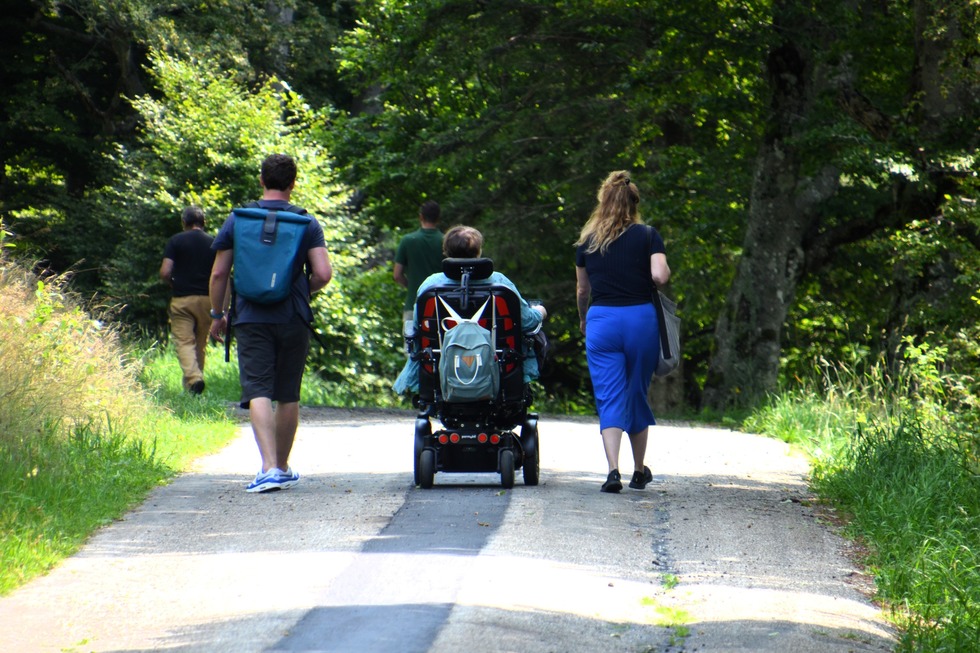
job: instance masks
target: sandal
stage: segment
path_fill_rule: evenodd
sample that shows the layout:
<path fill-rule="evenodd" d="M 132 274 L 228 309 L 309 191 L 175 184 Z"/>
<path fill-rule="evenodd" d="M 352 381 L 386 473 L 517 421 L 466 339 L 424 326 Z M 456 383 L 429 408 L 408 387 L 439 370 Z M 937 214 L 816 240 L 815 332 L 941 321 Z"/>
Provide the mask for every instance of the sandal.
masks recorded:
<path fill-rule="evenodd" d="M 617 468 L 608 473 L 607 479 L 603 484 L 601 488 L 601 492 L 612 493 L 619 493 L 623 487 L 620 473 Z"/>

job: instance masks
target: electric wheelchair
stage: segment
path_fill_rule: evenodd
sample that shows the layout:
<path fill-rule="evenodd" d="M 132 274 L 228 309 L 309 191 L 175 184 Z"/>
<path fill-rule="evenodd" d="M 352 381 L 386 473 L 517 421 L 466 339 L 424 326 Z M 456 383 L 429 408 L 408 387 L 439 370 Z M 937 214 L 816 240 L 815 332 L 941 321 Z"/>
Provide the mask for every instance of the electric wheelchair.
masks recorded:
<path fill-rule="evenodd" d="M 418 397 L 413 401 L 418 411 L 415 423 L 414 456 L 414 483 L 425 489 L 433 487 L 435 473 L 499 473 L 502 487 L 513 488 L 516 470 L 522 470 L 524 485 L 535 486 L 540 481 L 538 415 L 529 411 L 533 398 L 524 378 L 525 351 L 532 357 L 534 333 L 524 334 L 521 329 L 521 304 L 519 296 L 508 286 L 486 283 L 493 271 L 493 261 L 487 258 L 469 259 L 448 258 L 443 261 L 443 273 L 456 283 L 426 288 L 416 299 L 416 321 L 406 326 L 405 340 L 409 355 L 418 362 Z M 440 379 L 440 364 L 445 336 L 460 320 L 476 321 L 493 335 L 495 361 L 499 368 L 499 390 L 495 397 L 473 401 L 446 401 Z M 442 426 L 433 431 L 433 420 Z"/>

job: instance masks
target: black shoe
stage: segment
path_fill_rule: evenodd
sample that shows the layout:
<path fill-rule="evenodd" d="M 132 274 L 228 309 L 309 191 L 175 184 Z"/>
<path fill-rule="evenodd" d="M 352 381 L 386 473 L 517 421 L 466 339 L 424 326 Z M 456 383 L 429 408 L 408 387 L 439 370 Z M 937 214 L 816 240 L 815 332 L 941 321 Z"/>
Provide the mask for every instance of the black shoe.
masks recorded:
<path fill-rule="evenodd" d="M 607 479 L 601 488 L 601 492 L 612 493 L 619 493 L 622 489 L 621 476 L 618 470 L 613 470 L 608 474 Z"/>
<path fill-rule="evenodd" d="M 202 380 L 200 380 L 190 385 L 189 390 L 192 394 L 199 395 L 203 393 L 205 388 L 205 382 Z"/>
<path fill-rule="evenodd" d="M 645 466 L 642 473 L 635 470 L 632 477 L 628 487 L 635 489 L 644 489 L 647 484 L 653 480 L 653 476 L 651 470 Z"/>

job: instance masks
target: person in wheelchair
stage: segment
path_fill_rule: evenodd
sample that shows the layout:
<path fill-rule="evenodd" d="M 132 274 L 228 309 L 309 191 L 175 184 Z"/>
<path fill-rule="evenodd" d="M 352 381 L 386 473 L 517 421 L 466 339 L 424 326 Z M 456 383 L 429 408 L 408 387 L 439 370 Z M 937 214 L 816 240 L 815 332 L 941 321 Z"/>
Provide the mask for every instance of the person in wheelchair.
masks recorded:
<path fill-rule="evenodd" d="M 446 258 L 474 259 L 482 256 L 483 236 L 480 231 L 473 227 L 458 225 L 447 231 L 443 239 L 443 253 Z M 522 297 L 515 284 L 504 274 L 494 271 L 488 278 L 471 281 L 475 285 L 502 285 L 512 289 L 519 299 L 521 310 L 521 329 L 523 333 L 533 333 L 548 315 L 545 307 L 539 304 L 531 305 Z M 418 391 L 419 375 L 419 361 L 409 358 L 393 385 L 394 391 L 399 394 Z M 443 271 L 431 275 L 422 282 L 417 292 L 419 297 L 430 288 L 437 286 L 458 286 L 460 282 L 449 277 Z M 526 350 L 523 368 L 525 384 L 539 377 L 539 367 L 533 351 Z M 413 329 L 418 330 L 418 317 L 416 313 L 413 318 Z"/>

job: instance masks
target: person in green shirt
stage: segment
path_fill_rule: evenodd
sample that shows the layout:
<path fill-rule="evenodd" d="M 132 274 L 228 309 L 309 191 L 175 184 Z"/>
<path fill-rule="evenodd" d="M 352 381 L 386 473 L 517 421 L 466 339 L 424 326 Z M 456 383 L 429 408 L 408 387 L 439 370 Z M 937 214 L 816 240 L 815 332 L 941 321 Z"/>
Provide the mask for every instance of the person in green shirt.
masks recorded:
<path fill-rule="evenodd" d="M 419 213 L 420 228 L 414 232 L 407 235 L 401 240 L 396 250 L 393 274 L 396 282 L 407 289 L 403 308 L 403 321 L 412 321 L 417 289 L 428 276 L 442 271 L 442 248 L 443 234 L 438 228 L 441 212 L 437 202 L 429 200 L 421 205 Z"/>

